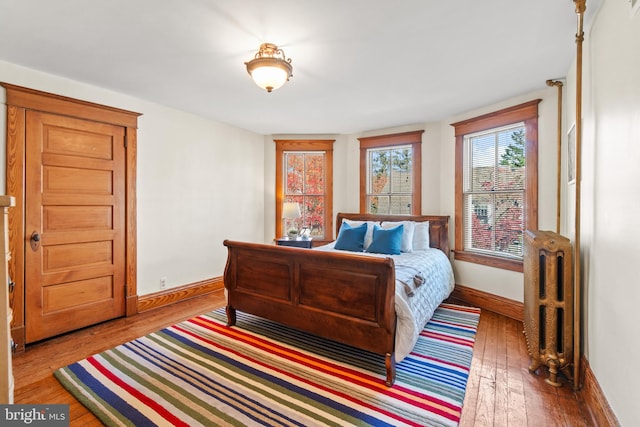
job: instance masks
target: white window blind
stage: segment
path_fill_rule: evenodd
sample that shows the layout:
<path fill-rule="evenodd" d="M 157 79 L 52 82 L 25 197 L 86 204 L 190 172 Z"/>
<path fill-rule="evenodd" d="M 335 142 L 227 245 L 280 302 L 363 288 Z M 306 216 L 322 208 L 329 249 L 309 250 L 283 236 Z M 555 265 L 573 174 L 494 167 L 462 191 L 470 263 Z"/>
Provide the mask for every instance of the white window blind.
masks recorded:
<path fill-rule="evenodd" d="M 464 250 L 496 256 L 522 259 L 526 185 L 525 130 L 524 122 L 464 136 L 464 176 L 463 180 L 464 226 Z"/>

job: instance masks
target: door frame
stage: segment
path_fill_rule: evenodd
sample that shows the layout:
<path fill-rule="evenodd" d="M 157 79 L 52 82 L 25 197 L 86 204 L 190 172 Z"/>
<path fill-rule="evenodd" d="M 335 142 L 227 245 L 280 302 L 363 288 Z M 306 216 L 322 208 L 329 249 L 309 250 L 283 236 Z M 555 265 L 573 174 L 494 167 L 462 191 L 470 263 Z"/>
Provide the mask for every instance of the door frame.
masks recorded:
<path fill-rule="evenodd" d="M 16 205 L 9 212 L 9 248 L 12 255 L 9 265 L 9 274 L 14 283 L 12 296 L 13 308 L 12 336 L 18 352 L 24 350 L 25 344 L 25 271 L 25 250 L 28 240 L 25 231 L 25 154 L 26 110 L 33 110 L 120 126 L 125 129 L 125 291 L 125 310 L 127 318 L 138 313 L 137 279 L 136 196 L 137 122 L 140 113 L 120 109 L 0 82 L 6 91 L 7 120 L 6 127 L 6 193 L 15 197 Z"/>

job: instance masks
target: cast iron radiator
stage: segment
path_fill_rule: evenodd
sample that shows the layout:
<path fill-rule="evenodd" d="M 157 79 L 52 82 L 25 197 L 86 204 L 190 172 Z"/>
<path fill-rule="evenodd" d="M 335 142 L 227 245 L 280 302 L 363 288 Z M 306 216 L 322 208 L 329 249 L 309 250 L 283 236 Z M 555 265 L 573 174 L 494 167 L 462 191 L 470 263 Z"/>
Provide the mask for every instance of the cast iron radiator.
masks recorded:
<path fill-rule="evenodd" d="M 556 377 L 561 370 L 568 379 L 572 379 L 570 366 L 573 356 L 573 307 L 572 248 L 569 239 L 551 231 L 536 231 L 526 230 L 524 241 L 524 330 L 531 359 L 529 371 L 534 374 L 541 365 L 548 366 L 549 376 L 545 382 L 558 387 L 562 385 Z"/>

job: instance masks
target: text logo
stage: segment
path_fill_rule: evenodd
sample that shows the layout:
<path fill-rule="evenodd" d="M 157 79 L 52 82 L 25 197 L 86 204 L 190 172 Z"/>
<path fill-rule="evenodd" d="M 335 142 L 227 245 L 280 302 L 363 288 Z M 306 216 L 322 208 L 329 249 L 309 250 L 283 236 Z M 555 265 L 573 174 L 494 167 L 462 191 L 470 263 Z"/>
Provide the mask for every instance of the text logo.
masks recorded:
<path fill-rule="evenodd" d="M 59 404 L 53 404 L 49 405 L 43 404 L 30 404 L 12 405 L 2 404 L 0 407 L 0 424 L 3 426 L 36 426 L 59 427 L 69 427 L 69 405 Z"/>

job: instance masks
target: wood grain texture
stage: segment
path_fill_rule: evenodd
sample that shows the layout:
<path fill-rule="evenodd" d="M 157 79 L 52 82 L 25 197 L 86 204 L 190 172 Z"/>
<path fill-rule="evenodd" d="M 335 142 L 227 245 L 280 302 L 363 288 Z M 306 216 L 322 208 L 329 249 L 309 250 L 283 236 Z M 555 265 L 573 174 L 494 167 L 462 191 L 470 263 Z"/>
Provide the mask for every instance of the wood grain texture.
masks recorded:
<path fill-rule="evenodd" d="M 137 313 L 138 306 L 137 285 L 137 189 L 136 185 L 137 169 L 137 128 L 134 126 L 130 126 L 125 129 L 125 158 L 126 180 L 125 184 L 126 210 L 126 228 L 125 271 L 126 301 L 126 315 L 131 316 Z"/>
<path fill-rule="evenodd" d="M 27 343 L 36 341 L 93 324 L 123 316 L 125 312 L 125 163 L 124 129 L 119 126 L 43 112 L 28 110 L 26 116 L 25 232 L 30 243 L 25 254 L 25 322 Z M 33 244 L 32 235 L 39 236 L 37 244 Z"/>
<path fill-rule="evenodd" d="M 24 281 L 24 188 L 25 148 L 25 109 L 13 106 L 7 104 L 6 177 L 6 193 L 15 197 L 15 206 L 9 210 L 8 224 L 9 228 L 9 249 L 12 254 L 12 258 L 9 262 L 9 275 L 14 283 L 14 289 L 10 296 L 10 304 L 13 310 L 13 319 L 11 325 L 11 332 L 17 351 L 23 351 L 25 346 Z"/>
<path fill-rule="evenodd" d="M 27 241 L 25 227 L 25 182 L 27 170 L 25 165 L 26 125 L 27 111 L 37 111 L 116 125 L 125 129 L 127 138 L 125 183 L 126 189 L 126 276 L 125 280 L 126 298 L 126 316 L 132 316 L 137 312 L 136 221 L 136 138 L 138 113 L 61 96 L 5 83 L 0 83 L 6 90 L 7 119 L 6 130 L 7 134 L 6 161 L 6 193 L 16 197 L 16 206 L 10 212 L 9 223 L 10 249 L 13 255 L 9 267 L 10 274 L 15 284 L 14 293 L 10 296 L 13 302 L 14 316 L 12 324 L 12 335 L 19 351 L 24 350 L 26 333 L 25 318 L 25 242 Z"/>
<path fill-rule="evenodd" d="M 228 310 L 236 310 L 257 315 L 308 332 L 380 354 L 393 354 L 396 321 L 394 308 L 395 286 L 394 264 L 392 259 L 305 249 L 225 240 L 224 245 L 229 249 L 224 281 L 228 296 Z"/>
<path fill-rule="evenodd" d="M 174 304 L 177 302 L 204 295 L 215 293 L 221 293 L 224 287 L 222 276 L 213 278 L 153 293 L 144 295 L 138 298 L 138 303 L 137 312 L 141 313 L 150 310 Z"/>
<path fill-rule="evenodd" d="M 545 383 L 546 373 L 539 375 L 528 373 L 528 354 L 521 322 L 484 309 L 481 314 L 463 409 L 460 426 L 532 426 L 586 426 L 597 425 L 587 420 L 581 408 L 579 396 L 563 378 L 564 387 L 556 388 Z"/>
<path fill-rule="evenodd" d="M 521 322 L 483 309 L 481 313 L 460 426 L 478 426 L 487 425 L 520 427 L 525 426 L 618 426 L 618 423 L 597 422 L 588 418 L 588 406 L 593 398 L 581 395 L 590 390 L 586 385 L 583 392 L 574 393 L 570 387 L 563 386 L 559 390 L 544 383 L 545 375 L 531 375 L 527 369 L 529 360 Z M 223 306 L 225 302 L 223 294 L 219 292 L 204 295 L 161 307 L 131 317 L 114 320 L 28 346 L 26 351 L 14 356 L 14 373 L 16 380 L 15 403 L 58 403 L 70 405 L 71 426 L 96 426 L 103 425 L 93 415 L 62 388 L 52 374 L 56 369 L 164 327 Z M 506 420 L 505 424 L 497 423 Z"/>
<path fill-rule="evenodd" d="M 510 318 L 521 321 L 524 319 L 524 307 L 523 303 L 475 289 L 461 285 L 456 284 L 454 290 L 449 298 L 453 302 L 458 302 L 488 310 L 498 313 Z"/>
<path fill-rule="evenodd" d="M 81 118 L 94 121 L 113 124 L 125 127 L 132 127 L 137 128 L 137 118 L 142 114 L 75 99 L 59 95 L 35 90 L 6 83 L 0 83 L 7 91 L 7 105 L 13 105 L 29 109 L 40 111 L 56 111 L 62 115 Z"/>

